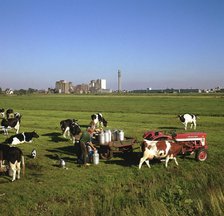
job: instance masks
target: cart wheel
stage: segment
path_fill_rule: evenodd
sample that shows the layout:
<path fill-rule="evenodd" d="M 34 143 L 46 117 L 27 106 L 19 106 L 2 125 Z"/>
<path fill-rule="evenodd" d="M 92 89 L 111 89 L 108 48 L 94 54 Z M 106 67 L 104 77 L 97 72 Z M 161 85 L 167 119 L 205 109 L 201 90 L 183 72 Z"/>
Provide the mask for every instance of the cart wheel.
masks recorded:
<path fill-rule="evenodd" d="M 102 150 L 100 154 L 100 157 L 103 159 L 109 160 L 110 159 L 113 157 L 113 151 L 108 147 L 106 148 L 102 148 Z"/>
<path fill-rule="evenodd" d="M 195 159 L 198 161 L 205 161 L 207 159 L 208 155 L 207 150 L 203 149 L 199 149 L 196 154 Z"/>

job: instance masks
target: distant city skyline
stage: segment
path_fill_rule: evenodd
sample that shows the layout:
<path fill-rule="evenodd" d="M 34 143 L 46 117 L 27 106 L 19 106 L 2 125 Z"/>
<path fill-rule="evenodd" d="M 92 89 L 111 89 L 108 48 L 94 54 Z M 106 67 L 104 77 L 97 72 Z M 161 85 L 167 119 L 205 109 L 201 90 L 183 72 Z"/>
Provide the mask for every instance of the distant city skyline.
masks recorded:
<path fill-rule="evenodd" d="M 224 87 L 224 12 L 224 0 L 187 0 L 156 0 L 113 0 L 109 1 L 101 0 L 41 0 L 37 1 L 23 0 L 11 0 L 9 1 L 0 1 L 0 27 L 1 31 L 0 38 L 0 86 L 3 90 L 7 88 L 18 89 L 26 89 L 30 88 L 41 89 L 54 88 L 55 81 L 64 79 L 76 84 L 87 83 L 91 80 L 98 78 L 107 80 L 107 88 L 118 90 L 118 70 L 122 71 L 122 90 L 146 89 L 187 88 L 209 89 L 218 86 Z"/>

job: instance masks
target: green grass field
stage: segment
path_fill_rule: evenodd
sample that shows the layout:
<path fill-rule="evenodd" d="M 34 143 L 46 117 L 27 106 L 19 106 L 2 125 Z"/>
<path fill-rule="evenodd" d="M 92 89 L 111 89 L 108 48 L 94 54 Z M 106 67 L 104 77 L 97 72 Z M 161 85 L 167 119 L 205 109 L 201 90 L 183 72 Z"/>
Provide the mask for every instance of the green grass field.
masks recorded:
<path fill-rule="evenodd" d="M 26 164 L 26 175 L 19 180 L 12 183 L 9 177 L 2 173 L 0 177 L 0 209 L 1 215 L 19 216 L 24 215 L 74 215 L 89 216 L 136 215 L 140 216 L 151 215 L 159 216 L 164 215 L 199 215 L 203 216 L 218 215 L 224 215 L 224 167 L 223 163 L 224 145 L 223 133 L 224 127 L 224 95 L 181 95 L 101 96 L 48 95 L 12 96 L 6 96 L 0 95 L 0 108 L 11 108 L 22 114 L 22 118 L 20 132 L 35 130 L 41 136 L 32 143 L 26 143 L 18 145 L 24 152 Z M 62 138 L 59 123 L 62 119 L 71 118 L 78 119 L 83 131 L 90 121 L 90 115 L 97 112 L 102 112 L 109 123 L 109 129 L 123 129 L 126 136 L 136 137 L 138 141 L 134 146 L 135 150 L 131 158 L 124 158 L 122 154 L 117 154 L 110 160 L 101 160 L 98 166 L 82 167 L 77 166 L 72 141 Z M 139 147 L 144 132 L 148 130 L 156 130 L 184 132 L 183 127 L 176 115 L 188 112 L 200 114 L 197 124 L 197 131 L 207 132 L 208 151 L 209 157 L 204 163 L 195 161 L 193 156 L 183 159 L 178 157 L 179 167 L 175 165 L 174 161 L 170 161 L 166 170 L 163 162 L 153 162 L 150 169 L 144 164 L 141 170 L 138 170 L 139 159 L 141 155 Z M 66 162 L 67 170 L 59 168 L 55 154 L 60 155 Z M 37 151 L 37 158 L 32 160 L 29 156 L 34 147 Z M 1 132 L 0 142 L 4 141 L 6 137 Z M 14 131 L 10 130 L 9 135 L 13 135 Z"/>

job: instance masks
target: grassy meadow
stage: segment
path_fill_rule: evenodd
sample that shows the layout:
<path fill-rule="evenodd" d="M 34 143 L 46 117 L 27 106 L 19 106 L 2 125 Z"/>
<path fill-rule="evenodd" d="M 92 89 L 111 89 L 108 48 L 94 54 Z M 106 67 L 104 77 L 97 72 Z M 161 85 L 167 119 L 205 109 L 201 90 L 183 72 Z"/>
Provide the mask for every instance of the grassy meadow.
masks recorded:
<path fill-rule="evenodd" d="M 224 95 L 219 94 L 209 95 L 194 94 L 192 95 L 129 95 L 125 96 L 107 95 L 98 96 L 90 95 L 83 96 L 69 95 L 40 95 L 10 96 L 0 95 L 0 108 L 10 108 L 22 114 L 22 118 L 20 132 L 35 131 L 41 136 L 32 143 L 26 143 L 18 145 L 22 150 L 25 156 L 26 168 L 26 173 L 24 177 L 12 183 L 7 175 L 1 173 L 0 178 L 0 209 L 1 215 L 23 216 L 28 215 L 69 215 L 94 216 L 133 215 L 144 216 L 149 215 L 162 216 L 195 215 L 199 216 L 224 215 L 224 140 L 223 136 L 224 126 Z M 134 145 L 134 152 L 131 158 L 125 158 L 123 154 L 115 154 L 111 160 L 100 160 L 99 166 L 79 167 L 76 163 L 76 157 L 73 145 L 71 141 L 62 137 L 59 125 L 60 121 L 67 118 L 73 118 L 78 119 L 83 131 L 90 121 L 90 115 L 101 111 L 108 122 L 108 129 L 123 129 L 126 136 L 136 137 L 138 142 Z M 152 161 L 150 170 L 144 163 L 141 170 L 137 169 L 141 155 L 139 145 L 142 140 L 143 133 L 148 130 L 161 130 L 168 133 L 172 131 L 183 132 L 184 127 L 177 117 L 177 114 L 190 113 L 200 114 L 200 118 L 197 122 L 197 131 L 207 132 L 208 158 L 205 162 L 196 162 L 193 156 L 183 159 L 178 156 L 178 168 L 171 159 L 166 170 L 163 162 Z M 67 169 L 59 168 L 56 153 L 65 160 Z M 30 153 L 34 147 L 37 151 L 37 159 L 30 158 Z M 7 139 L 1 132 L 0 137 L 0 143 Z M 15 134 L 11 129 L 9 136 Z"/>

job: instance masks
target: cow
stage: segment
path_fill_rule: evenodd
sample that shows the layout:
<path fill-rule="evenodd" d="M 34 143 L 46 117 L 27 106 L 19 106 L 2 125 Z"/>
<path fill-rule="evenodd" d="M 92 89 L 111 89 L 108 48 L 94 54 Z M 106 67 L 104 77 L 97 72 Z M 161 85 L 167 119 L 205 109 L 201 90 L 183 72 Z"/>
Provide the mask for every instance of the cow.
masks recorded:
<path fill-rule="evenodd" d="M 60 126 L 63 134 L 63 137 L 68 138 L 66 137 L 70 137 L 74 142 L 75 140 L 75 136 L 79 134 L 81 131 L 81 129 L 78 123 L 76 122 L 79 120 L 73 119 L 65 119 L 67 120 L 63 120 L 60 122 Z"/>
<path fill-rule="evenodd" d="M 16 180 L 17 179 L 15 178 L 20 179 L 21 165 L 22 162 L 23 172 L 23 176 L 25 173 L 25 168 L 24 157 L 22 151 L 22 150 L 17 147 L 11 147 L 7 145 L 1 144 L 0 145 L 0 164 L 4 163 L 3 162 L 3 161 L 7 161 L 9 165 L 9 168 L 12 172 L 12 182 Z"/>
<path fill-rule="evenodd" d="M 196 129 L 196 120 L 198 117 L 198 115 L 190 114 L 184 114 L 182 115 L 178 115 L 178 116 L 180 120 L 184 125 L 184 129 L 187 130 L 187 126 L 189 122 L 191 125 L 191 129 L 194 125 L 194 129 Z"/>
<path fill-rule="evenodd" d="M 104 127 L 102 126 L 107 127 L 107 123 L 108 123 L 103 116 L 102 113 L 98 113 L 96 114 L 92 114 L 91 117 L 91 124 L 90 122 L 91 127 L 95 129 L 95 127 Z"/>
<path fill-rule="evenodd" d="M 162 159 L 165 158 L 165 167 L 167 168 L 169 160 L 173 158 L 177 166 L 178 164 L 178 163 L 176 159 L 176 156 L 180 154 L 185 154 L 187 147 L 190 147 L 184 142 L 175 142 L 166 140 L 156 141 L 150 141 L 148 144 L 146 139 L 143 143 L 144 147 L 145 145 L 143 156 L 140 160 L 139 164 L 139 168 L 140 170 L 142 165 L 145 161 L 149 168 L 151 168 L 149 162 L 149 160 L 151 160 L 154 158 Z"/>
<path fill-rule="evenodd" d="M 3 130 L 5 135 L 8 135 L 8 130 L 14 128 L 16 130 L 16 134 L 20 133 L 19 132 L 21 119 L 22 116 L 20 114 L 19 116 L 12 118 L 7 119 L 3 118 L 1 122 L 1 128 L 2 126 L 1 130 Z"/>
<path fill-rule="evenodd" d="M 40 136 L 34 131 L 32 132 L 25 132 L 14 135 L 10 137 L 5 140 L 5 143 L 12 145 L 16 145 L 22 143 L 28 142 L 31 143 L 33 139 L 33 138 L 37 138 Z"/>
<path fill-rule="evenodd" d="M 79 120 L 73 119 L 67 119 L 60 121 L 60 125 L 63 135 L 64 138 L 70 137 L 70 127 L 78 121 Z"/>

